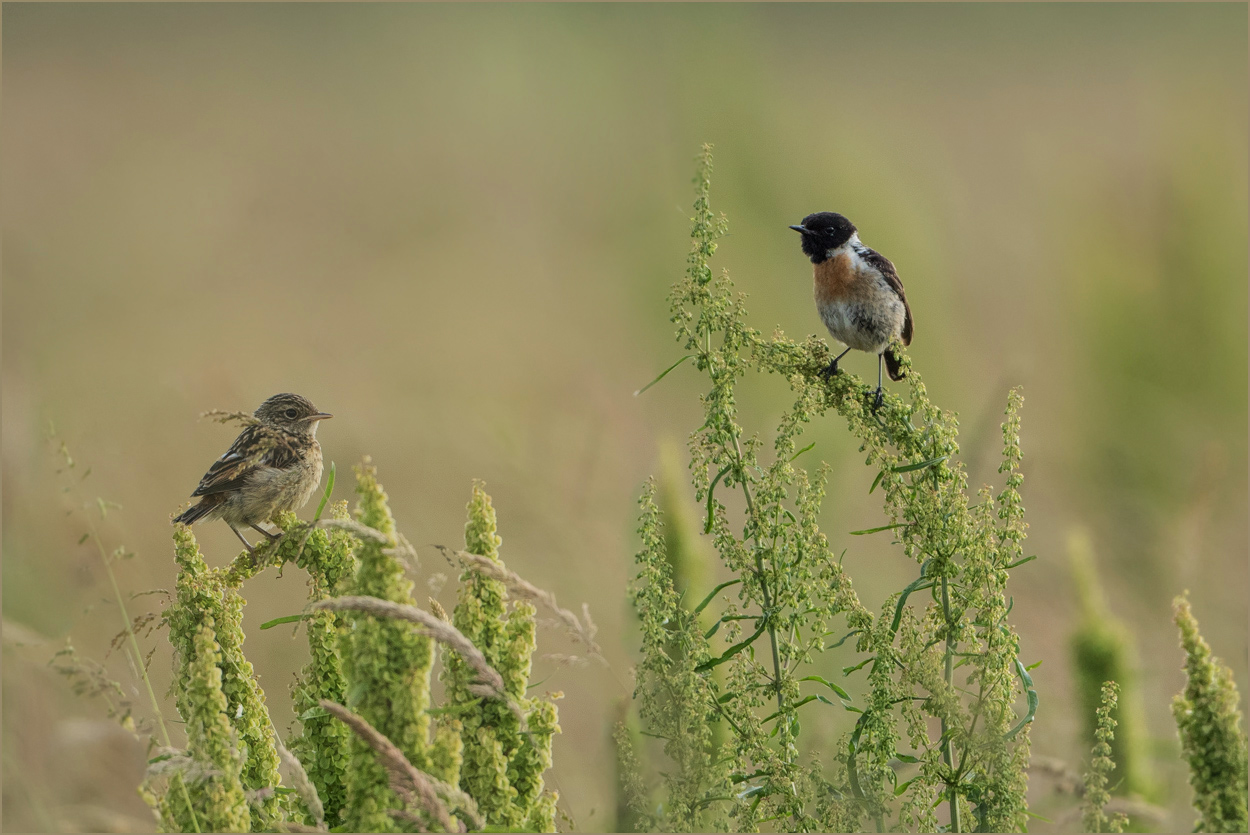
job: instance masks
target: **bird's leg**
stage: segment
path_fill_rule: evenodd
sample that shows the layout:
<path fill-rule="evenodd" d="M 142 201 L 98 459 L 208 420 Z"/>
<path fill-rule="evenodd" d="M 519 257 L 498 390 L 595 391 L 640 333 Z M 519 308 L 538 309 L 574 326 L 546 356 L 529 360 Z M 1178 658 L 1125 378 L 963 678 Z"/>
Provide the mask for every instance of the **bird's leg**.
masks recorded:
<path fill-rule="evenodd" d="M 879 366 L 878 370 L 879 374 L 878 386 L 876 392 L 873 405 L 874 410 L 880 408 L 883 403 L 883 385 L 882 372 L 883 354 L 879 354 Z"/>
<path fill-rule="evenodd" d="M 238 529 L 228 522 L 227 524 L 244 545 L 250 555 L 255 556 L 255 552 L 253 547 L 244 537 Z"/>
<path fill-rule="evenodd" d="M 250 524 L 250 527 L 267 537 L 271 541 L 279 540 L 285 534 L 281 533 L 271 533 L 267 531 L 255 524 Z"/>
<path fill-rule="evenodd" d="M 849 347 L 832 360 L 828 367 L 821 372 L 823 377 L 830 378 L 838 373 L 838 361 L 849 352 L 850 348 Z"/>

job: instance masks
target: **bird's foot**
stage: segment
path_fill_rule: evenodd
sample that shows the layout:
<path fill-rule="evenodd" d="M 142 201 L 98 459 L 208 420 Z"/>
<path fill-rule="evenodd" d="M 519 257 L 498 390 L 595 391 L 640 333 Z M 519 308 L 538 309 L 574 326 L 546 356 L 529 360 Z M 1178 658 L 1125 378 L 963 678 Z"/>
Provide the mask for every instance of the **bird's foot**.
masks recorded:
<path fill-rule="evenodd" d="M 281 531 L 277 533 L 270 533 L 257 525 L 253 524 L 250 527 L 263 535 L 271 542 L 281 539 L 285 534 Z"/>
<path fill-rule="evenodd" d="M 838 360 L 834 359 L 827 367 L 820 372 L 823 378 L 830 379 L 839 373 Z"/>
<path fill-rule="evenodd" d="M 872 407 L 874 411 L 880 408 L 883 404 L 883 389 L 879 386 L 876 391 Z"/>

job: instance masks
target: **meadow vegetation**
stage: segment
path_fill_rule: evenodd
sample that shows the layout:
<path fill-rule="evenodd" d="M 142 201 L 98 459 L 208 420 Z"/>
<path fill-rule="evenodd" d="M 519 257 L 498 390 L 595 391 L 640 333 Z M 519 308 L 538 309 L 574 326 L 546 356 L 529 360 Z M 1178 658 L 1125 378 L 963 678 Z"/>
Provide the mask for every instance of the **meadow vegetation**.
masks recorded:
<path fill-rule="evenodd" d="M 954 415 L 934 405 L 910 360 L 904 388 L 874 408 L 874 388 L 849 373 L 823 376 L 831 355 L 824 341 L 763 334 L 750 325 L 744 299 L 712 260 L 728 222 L 711 208 L 712 153 L 706 145 L 698 160 L 691 249 L 685 276 L 670 291 L 670 311 L 684 355 L 654 382 L 688 362 L 706 378 L 701 424 L 687 439 L 688 486 L 674 478 L 671 453 L 662 480 L 643 487 L 633 599 L 642 639 L 633 704 L 614 734 L 620 764 L 617 826 L 633 831 L 1024 831 L 1029 827 L 1030 733 L 1048 692 L 1010 619 L 1016 596 L 1028 595 L 1021 442 L 1021 392 L 1006 391 L 998 486 L 970 490 Z M 356 507 L 333 501 L 334 469 L 311 523 L 285 513 L 275 520 L 283 536 L 210 569 L 190 528 L 174 527 L 177 584 L 159 618 L 130 617 L 114 571 L 126 549 L 108 550 L 94 523 L 111 509 L 103 500 L 89 512 L 88 532 L 107 570 L 126 627 L 118 636 L 147 692 L 152 714 L 144 720 L 99 666 L 66 648 L 53 659 L 82 694 L 102 696 L 122 725 L 151 741 L 141 793 L 165 831 L 556 831 L 558 794 L 546 785 L 561 693 L 531 693 L 539 605 L 592 657 L 604 659 L 587 609 L 579 616 L 502 565 L 494 507 L 479 483 L 471 490 L 463 549 L 439 547 L 463 568 L 454 611 L 418 603 L 410 573 L 417 551 L 397 528 L 375 468 L 367 458 L 356 470 Z M 1189 684 L 1172 704 L 1201 832 L 1246 831 L 1246 744 L 1233 674 L 1210 652 L 1184 597 L 1174 604 Z M 1124 634 L 1107 616 L 1090 572 L 1081 578 L 1084 617 L 1071 643 L 1083 690 L 1096 687 L 1090 764 L 1074 790 L 1085 831 L 1119 831 L 1151 821 L 1134 774 L 1134 746 L 1116 746 L 1117 710 L 1134 684 Z M 913 579 L 880 599 L 866 601 L 819 524 L 830 467 L 804 468 L 816 443 L 801 444 L 811 423 L 837 417 L 862 456 L 888 523 L 852 535 L 892 538 L 894 556 L 915 565 Z M 269 568 L 304 572 L 309 594 L 304 611 L 266 621 L 260 629 L 293 623 L 306 632 L 309 659 L 289 692 L 301 729 L 283 739 L 243 645 L 244 584 Z M 790 404 L 770 434 L 741 423 L 737 385 L 752 374 L 773 375 L 789 386 Z M 158 625 L 166 629 L 175 665 L 171 690 L 185 740 L 170 735 L 139 643 Z M 813 734 L 819 711 L 837 717 L 833 745 Z M 79 485 L 76 463 L 61 445 L 63 475 Z M 698 519 L 681 512 L 683 492 L 702 508 Z M 853 649 L 853 663 L 834 665 L 831 652 Z M 444 692 L 436 703 L 431 685 L 437 668 Z"/>
<path fill-rule="evenodd" d="M 820 339 L 795 343 L 778 331 L 767 338 L 749 325 L 743 298 L 710 262 L 728 223 L 710 205 L 711 152 L 706 145 L 699 159 L 688 271 L 669 296 L 678 340 L 688 353 L 661 374 L 657 382 L 687 360 L 707 376 L 703 423 L 688 438 L 692 492 L 707 512 L 699 533 L 660 512 L 654 481 L 643 492 L 634 599 L 644 635 L 637 691 L 640 733 L 660 742 L 641 747 L 639 733 L 618 727 L 624 789 L 634 824 L 649 831 L 743 830 L 818 831 L 1024 831 L 1028 824 L 1029 729 L 1042 702 L 1009 617 L 1014 601 L 1007 582 L 1036 556 L 1024 553 L 1019 390 L 1008 391 L 1002 432 L 1001 487 L 970 493 L 957 442 L 958 420 L 931 403 L 917 371 L 908 371 L 906 399 L 892 394 L 874 409 L 872 388 L 850 374 L 823 375 L 831 354 Z M 841 416 L 874 475 L 868 492 L 880 490 L 888 524 L 853 534 L 894 536 L 898 553 L 919 567 L 917 578 L 879 602 L 866 606 L 817 523 L 828 469 L 810 473 L 796 462 L 815 445 L 799 447 L 806 424 L 830 414 Z M 1191 688 L 1217 686 L 1219 696 L 1179 696 L 1176 710 L 1204 827 L 1245 828 L 1244 738 L 1230 676 L 1193 655 L 1206 651 L 1182 618 Z M 1129 819 L 1123 811 L 1106 816 L 1120 682 L 1100 678 L 1091 722 L 1096 743 L 1082 789 L 1087 831 L 1122 831 Z M 1095 579 L 1083 578 L 1086 626 L 1073 638 L 1078 670 L 1128 678 L 1123 640 L 1097 609 Z M 749 373 L 779 374 L 791 388 L 793 402 L 769 440 L 739 424 L 735 385 Z M 805 750 L 801 727 L 811 712 L 831 709 L 854 716 L 832 750 Z M 688 565 L 697 548 L 680 540 L 707 534 L 732 579 L 706 589 Z M 852 641 L 860 660 L 836 670 L 824 652 Z M 732 512 L 724 494 L 741 490 L 741 501 Z M 847 691 L 858 674 L 866 678 L 855 698 Z M 1126 772 L 1132 763 L 1123 745 L 1118 758 Z"/>

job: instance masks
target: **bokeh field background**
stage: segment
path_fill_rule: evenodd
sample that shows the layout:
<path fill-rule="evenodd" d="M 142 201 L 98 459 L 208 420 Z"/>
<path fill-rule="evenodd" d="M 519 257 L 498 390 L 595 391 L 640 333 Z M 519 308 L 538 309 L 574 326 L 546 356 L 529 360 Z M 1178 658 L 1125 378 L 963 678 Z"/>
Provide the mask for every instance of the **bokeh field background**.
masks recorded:
<path fill-rule="evenodd" d="M 117 567 L 127 593 L 173 587 L 169 519 L 235 431 L 197 417 L 207 408 L 250 409 L 276 391 L 298 391 L 337 416 L 319 432 L 326 457 L 340 468 L 336 498 L 350 497 L 349 465 L 372 454 L 400 525 L 421 551 L 417 595 L 454 599 L 454 571 L 429 543 L 460 544 L 471 479 L 483 478 L 497 505 L 507 564 L 569 605 L 590 604 L 611 668 L 572 669 L 540 660 L 533 678 L 565 693 L 550 785 L 559 789 L 567 827 L 604 830 L 615 823 L 611 727 L 630 694 L 635 637 L 627 602 L 639 486 L 699 422 L 697 376 L 683 367 L 637 399 L 632 393 L 680 355 L 667 320 L 666 289 L 684 270 L 694 155 L 703 141 L 716 144 L 713 205 L 731 220 L 717 257 L 745 293 L 754 327 L 825 335 L 811 303 L 810 268 L 788 226 L 814 210 L 841 210 L 899 267 L 917 320 L 911 355 L 935 402 L 959 413 L 973 486 L 994 477 L 1007 387 L 1022 385 L 1029 564 L 1013 573 L 1014 617 L 1041 696 L 1033 753 L 1084 763 L 1067 642 L 1079 612 L 1068 557 L 1073 540 L 1089 543 L 1112 613 L 1128 625 L 1138 653 L 1138 690 L 1159 797 L 1176 829 L 1193 822 L 1168 703 L 1183 681 L 1169 601 L 1187 588 L 1204 632 L 1247 693 L 1247 20 L 1245 5 L 208 5 L 5 4 L 3 11 L 3 703 L 4 827 L 9 830 L 146 829 L 153 822 L 135 792 L 146 751 L 45 665 L 69 635 L 83 655 L 103 660 L 120 625 L 100 562 L 58 481 L 48 422 L 89 475 L 82 496 L 117 502 L 101 532 L 136 555 Z M 886 536 L 848 536 L 883 522 L 857 447 L 834 418 L 807 431 L 834 470 L 822 524 L 865 600 L 878 601 L 917 572 Z M 303 606 L 303 579 L 269 572 L 246 586 L 248 643 L 279 730 L 293 721 L 286 689 L 307 654 L 302 635 L 252 627 Z M 780 381 L 751 379 L 741 389 L 744 424 L 771 426 L 788 399 Z M 196 528 L 213 565 L 238 552 L 227 526 Z M 168 648 L 159 632 L 151 670 L 162 692 L 169 680 Z M 540 631 L 540 652 L 573 652 L 563 635 Z M 137 681 L 118 651 L 106 663 L 128 689 Z M 842 367 L 867 378 L 876 362 L 856 353 Z M 829 709 L 826 719 L 830 741 L 851 715 Z M 136 598 L 131 611 L 158 610 L 156 595 Z"/>

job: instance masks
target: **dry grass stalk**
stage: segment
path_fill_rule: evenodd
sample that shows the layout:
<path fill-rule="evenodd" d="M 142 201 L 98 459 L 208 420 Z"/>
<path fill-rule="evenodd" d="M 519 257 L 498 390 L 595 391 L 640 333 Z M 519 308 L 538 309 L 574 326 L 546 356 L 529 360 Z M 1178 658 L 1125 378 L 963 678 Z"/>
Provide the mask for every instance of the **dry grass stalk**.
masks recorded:
<path fill-rule="evenodd" d="M 445 803 L 439 798 L 433 778 L 415 768 L 395 745 L 365 720 L 341 705 L 329 700 L 320 700 L 320 706 L 346 724 L 376 752 L 387 773 L 391 789 L 406 803 L 421 808 L 447 832 L 461 832 L 465 830 L 454 821 Z"/>
<path fill-rule="evenodd" d="M 423 634 L 455 650 L 477 674 L 479 684 L 469 688 L 475 696 L 504 700 L 525 729 L 526 724 L 523 711 L 506 693 L 502 677 L 488 662 L 479 649 L 454 626 L 431 613 L 415 607 L 367 596 L 341 596 L 312 603 L 311 609 L 332 611 L 353 610 L 360 611 L 375 617 L 382 617 L 409 621 L 421 627 Z"/>
<path fill-rule="evenodd" d="M 323 832 L 327 830 L 309 826 L 293 821 L 279 821 L 274 824 L 277 832 L 292 833 L 308 833 Z"/>
<path fill-rule="evenodd" d="M 289 750 L 275 734 L 274 740 L 280 760 L 288 767 L 293 787 L 298 793 L 316 822 L 316 831 L 326 831 L 324 808 L 316 789 L 299 759 Z"/>
<path fill-rule="evenodd" d="M 590 660 L 582 656 L 554 653 L 541 655 L 542 660 L 551 662 L 561 666 L 566 666 L 576 668 L 583 668 L 589 666 Z"/>
<path fill-rule="evenodd" d="M 425 825 L 425 820 L 424 816 L 405 810 L 399 809 L 391 809 L 386 812 L 390 817 L 398 821 L 409 824 L 415 832 L 422 833 L 429 832 Z"/>
<path fill-rule="evenodd" d="M 1121 813 L 1132 819 L 1148 823 L 1152 830 L 1168 831 L 1165 825 L 1170 819 L 1167 810 L 1137 799 L 1121 797 L 1112 797 L 1104 807 L 1104 811 L 1110 819 Z M 1078 831 L 1081 825 L 1082 809 L 1078 807 L 1057 818 L 1055 822 L 1060 831 Z"/>
<path fill-rule="evenodd" d="M 479 812 L 476 801 L 458 787 L 441 780 L 431 775 L 426 775 L 429 780 L 439 795 L 454 806 L 462 817 L 467 818 L 468 825 L 474 830 L 483 830 L 486 826 L 486 822 Z"/>
<path fill-rule="evenodd" d="M 559 606 L 553 593 L 539 588 L 492 559 L 460 550 L 455 550 L 439 545 L 435 545 L 445 556 L 458 558 L 472 569 L 503 584 L 518 597 L 537 601 L 550 610 L 557 618 L 559 623 L 576 639 L 588 648 L 589 653 L 603 663 L 607 663 L 598 644 L 593 640 L 598 629 L 591 618 L 588 605 L 583 602 L 583 618 L 579 619 L 574 613 Z"/>
<path fill-rule="evenodd" d="M 383 548 L 383 554 L 398 560 L 403 564 L 406 570 L 415 570 L 419 565 L 419 558 L 415 548 L 402 533 L 396 532 L 396 539 L 397 545 L 392 548 Z"/>
<path fill-rule="evenodd" d="M 1055 790 L 1060 793 L 1083 797 L 1085 790 L 1084 779 L 1062 759 L 1040 755 L 1032 755 L 1028 768 L 1030 773 L 1049 777 Z"/>
<path fill-rule="evenodd" d="M 244 425 L 253 425 L 261 422 L 252 414 L 247 412 L 220 410 L 222 409 L 211 409 L 201 413 L 200 418 L 210 418 L 215 421 L 223 424 L 236 421 Z"/>
<path fill-rule="evenodd" d="M 145 779 L 167 778 L 179 774 L 187 784 L 196 784 L 220 775 L 220 771 L 207 766 L 191 757 L 182 749 L 159 747 L 153 750 L 154 756 L 146 768 Z"/>
<path fill-rule="evenodd" d="M 1049 777 L 1056 792 L 1083 798 L 1086 789 L 1083 777 L 1064 761 L 1058 758 L 1034 754 L 1028 767 L 1029 773 Z M 1150 822 L 1156 829 L 1167 822 L 1168 814 L 1166 810 L 1135 798 L 1112 797 L 1103 808 L 1109 817 L 1122 813 L 1132 818 Z M 1079 807 L 1068 812 L 1055 822 L 1062 828 L 1078 826 L 1082 812 Z"/>
<path fill-rule="evenodd" d="M 352 519 L 343 519 L 323 518 L 316 523 L 316 527 L 344 529 L 363 541 L 370 541 L 387 546 L 391 544 L 389 537 L 377 530 Z"/>
<path fill-rule="evenodd" d="M 372 541 L 386 546 L 390 545 L 390 540 L 379 531 L 354 520 L 344 519 L 322 518 L 315 522 L 302 525 L 303 532 L 294 562 L 298 562 L 313 531 L 318 528 L 334 528 L 346 530 L 362 541 Z"/>

